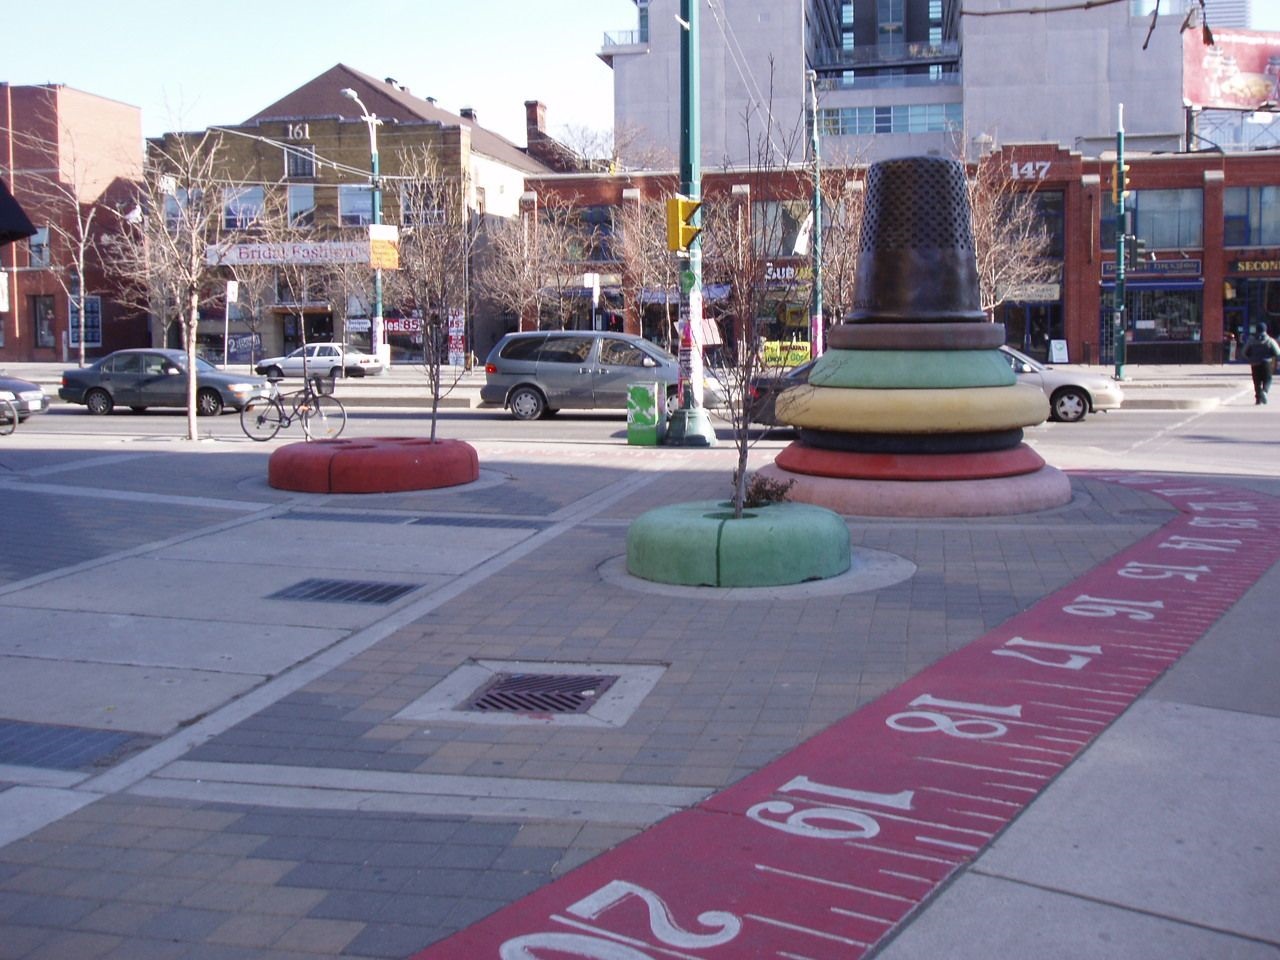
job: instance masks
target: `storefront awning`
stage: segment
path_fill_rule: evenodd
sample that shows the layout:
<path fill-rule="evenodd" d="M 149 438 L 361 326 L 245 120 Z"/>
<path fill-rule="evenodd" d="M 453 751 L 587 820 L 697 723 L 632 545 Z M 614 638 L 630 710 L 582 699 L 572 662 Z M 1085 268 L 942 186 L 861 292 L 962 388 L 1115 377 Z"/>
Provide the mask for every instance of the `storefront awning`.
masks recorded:
<path fill-rule="evenodd" d="M 37 230 L 18 203 L 13 197 L 4 182 L 0 180 L 0 245 L 9 244 L 34 235 Z"/>

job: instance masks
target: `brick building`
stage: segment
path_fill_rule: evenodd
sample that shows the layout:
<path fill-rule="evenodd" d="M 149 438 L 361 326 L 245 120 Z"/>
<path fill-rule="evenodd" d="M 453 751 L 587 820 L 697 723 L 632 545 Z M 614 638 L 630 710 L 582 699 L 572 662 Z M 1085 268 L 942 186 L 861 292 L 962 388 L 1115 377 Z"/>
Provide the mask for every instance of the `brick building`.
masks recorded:
<path fill-rule="evenodd" d="M 1126 155 L 1134 234 L 1146 244 L 1142 262 L 1126 273 L 1126 361 L 1133 363 L 1217 363 L 1231 356 L 1230 337 L 1240 338 L 1257 320 L 1280 326 L 1280 150 L 1235 153 L 1207 152 Z M 1115 284 L 1115 210 L 1111 195 L 1114 162 L 1111 157 L 1089 158 L 1054 144 L 1007 145 L 994 156 L 1021 189 L 1036 191 L 1041 218 L 1049 231 L 1055 281 L 1009 292 L 993 318 L 1005 323 L 1009 344 L 1040 358 L 1049 358 L 1052 341 L 1061 343 L 1070 362 L 1109 363 L 1112 359 L 1112 300 Z M 528 180 L 530 196 L 572 196 L 583 208 L 613 211 L 592 219 L 616 223 L 624 203 L 657 200 L 675 190 L 675 172 L 538 177 Z M 626 331 L 652 336 L 653 305 L 666 299 L 664 291 L 639 289 L 629 278 L 617 254 L 592 266 L 600 272 L 606 300 Z M 785 234 L 775 250 L 765 251 L 771 273 L 800 277 L 768 319 L 776 336 L 803 336 L 811 273 L 807 259 L 791 255 Z M 742 172 L 705 173 L 702 194 L 710 203 L 750 178 L 753 203 L 796 206 L 801 218 L 803 189 L 794 172 L 751 178 Z M 714 312 L 716 297 L 713 289 L 707 299 Z M 863 170 L 851 170 L 850 179 L 860 178 Z"/>
<path fill-rule="evenodd" d="M 0 360 L 65 362 L 78 356 L 80 327 L 77 301 L 82 284 L 85 294 L 85 355 L 96 356 L 119 347 L 148 345 L 146 323 L 113 299 L 113 281 L 105 275 L 94 246 L 103 234 L 117 228 L 116 213 L 129 197 L 129 184 L 140 175 L 142 164 L 141 112 L 137 108 L 58 84 L 20 86 L 0 82 L 0 174 L 39 232 L 29 239 L 0 248 Z M 77 275 L 76 239 L 91 239 L 82 282 Z"/>
<path fill-rule="evenodd" d="M 286 209 L 295 237 L 306 236 L 306 251 L 317 278 L 333 263 L 350 262 L 363 244 L 367 264 L 368 226 L 373 222 L 374 196 L 370 186 L 371 134 L 359 106 L 344 90 L 353 91 L 377 123 L 382 223 L 398 225 L 407 217 L 429 215 L 427 210 L 410 210 L 411 200 L 401 195 L 398 182 L 411 155 L 430 155 L 442 175 L 466 183 L 466 207 L 474 224 L 517 216 L 525 178 L 564 169 L 571 158 L 544 130 L 545 108 L 534 100 L 526 103 L 529 147 L 522 148 L 480 125 L 473 109 L 454 114 L 413 93 L 392 78 L 378 79 L 339 63 L 239 124 L 218 126 L 218 171 L 226 178 L 223 229 L 244 234 L 232 240 L 224 262 L 231 264 L 263 258 L 265 246 L 254 226 L 265 207 Z M 232 338 L 228 358 L 248 359 L 245 341 L 257 338 L 250 349 L 272 355 L 292 349 L 302 341 L 301 316 L 307 341 L 338 340 L 371 350 L 371 291 L 340 291 L 317 280 L 304 295 L 283 289 L 264 320 L 254 319 L 253 327 L 234 305 L 227 321 L 222 306 L 213 306 L 200 322 L 201 351 L 222 358 L 224 331 Z M 469 282 L 462 303 L 440 306 L 465 318 L 469 344 L 485 349 L 504 332 L 509 321 Z M 414 315 L 402 315 L 388 302 L 386 328 L 393 360 L 421 357 L 420 323 Z M 202 132 L 166 134 L 166 138 L 204 136 Z"/>

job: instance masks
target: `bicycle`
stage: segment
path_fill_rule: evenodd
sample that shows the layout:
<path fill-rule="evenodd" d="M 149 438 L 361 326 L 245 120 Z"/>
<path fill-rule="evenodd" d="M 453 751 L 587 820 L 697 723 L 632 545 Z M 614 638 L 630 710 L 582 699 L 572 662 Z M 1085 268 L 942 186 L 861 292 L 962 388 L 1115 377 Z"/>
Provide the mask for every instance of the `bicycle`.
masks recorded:
<path fill-rule="evenodd" d="M 0 436 L 12 434 L 15 430 L 19 421 L 19 415 L 16 405 L 10 400 L 6 398 L 0 398 Z"/>
<path fill-rule="evenodd" d="M 249 401 L 241 411 L 241 427 L 251 440 L 264 442 L 273 438 L 282 427 L 290 427 L 295 420 L 300 421 L 306 439 L 336 439 L 346 426 L 346 410 L 333 394 L 334 382 L 332 377 L 314 375 L 305 378 L 302 390 L 284 394 L 276 392 L 269 398 L 260 398 Z"/>

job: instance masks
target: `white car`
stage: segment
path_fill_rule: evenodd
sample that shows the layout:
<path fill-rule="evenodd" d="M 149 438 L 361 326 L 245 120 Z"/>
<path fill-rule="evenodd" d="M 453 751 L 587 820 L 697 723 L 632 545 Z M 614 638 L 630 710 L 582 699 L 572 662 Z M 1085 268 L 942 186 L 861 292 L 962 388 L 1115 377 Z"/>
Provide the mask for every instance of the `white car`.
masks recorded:
<path fill-rule="evenodd" d="M 1042 364 L 1007 346 L 1001 346 L 1001 351 L 1010 364 L 1020 382 L 1033 384 L 1041 389 L 1050 400 L 1052 420 L 1071 422 L 1082 420 L 1087 413 L 1117 409 L 1123 404 L 1123 393 L 1117 381 L 1104 376 L 1067 368 L 1061 369 Z"/>
<path fill-rule="evenodd" d="M 255 366 L 256 373 L 274 380 L 289 376 L 304 376 L 304 360 L 307 375 L 359 377 L 383 373 L 383 365 L 377 357 L 362 352 L 341 343 L 310 343 L 285 356 L 262 359 Z"/>

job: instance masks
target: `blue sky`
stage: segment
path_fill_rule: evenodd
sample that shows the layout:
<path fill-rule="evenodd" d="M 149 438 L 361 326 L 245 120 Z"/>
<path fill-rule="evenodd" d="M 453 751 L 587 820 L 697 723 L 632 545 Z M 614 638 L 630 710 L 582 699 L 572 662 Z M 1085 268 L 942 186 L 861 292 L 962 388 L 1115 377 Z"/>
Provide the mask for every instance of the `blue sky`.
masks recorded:
<path fill-rule="evenodd" d="M 612 72 L 596 56 L 604 33 L 636 28 L 635 0 L 383 0 L 367 3 L 320 0 L 286 4 L 273 0 L 223 0 L 199 14 L 195 3 L 172 4 L 172 0 L 68 0 L 52 6 L 29 0 L 9 4 L 3 18 L 6 47 L 0 78 L 15 84 L 61 83 L 142 108 L 145 135 L 239 122 L 340 61 L 376 77 L 392 76 L 421 96 L 434 96 L 444 109 L 476 108 L 481 124 L 523 145 L 525 99 L 539 99 L 548 106 L 547 124 L 553 133 L 570 126 L 600 130 L 612 127 Z M 1256 29 L 1280 30 L 1280 0 L 1252 0 L 1253 18 Z"/>
<path fill-rule="evenodd" d="M 14 84 L 60 83 L 142 108 L 144 135 L 240 122 L 340 61 L 375 77 L 394 77 L 418 96 L 433 96 L 445 110 L 475 107 L 481 124 L 523 145 L 525 99 L 541 99 L 548 107 L 547 125 L 553 132 L 567 126 L 612 128 L 612 73 L 597 57 L 604 33 L 636 28 L 635 0 L 379 0 L 375 2 L 228 0 L 200 5 L 162 0 L 74 0 L 52 5 L 32 1 L 7 4 L 2 23 L 6 41 L 0 78 Z"/>

